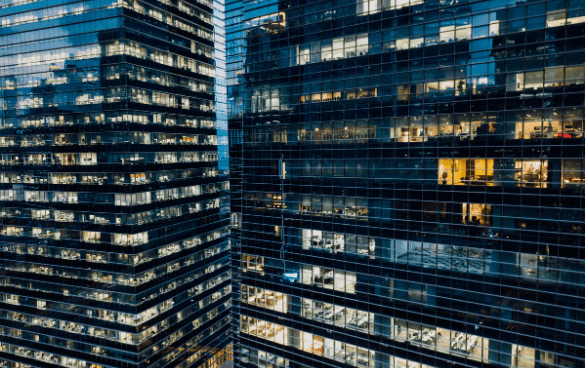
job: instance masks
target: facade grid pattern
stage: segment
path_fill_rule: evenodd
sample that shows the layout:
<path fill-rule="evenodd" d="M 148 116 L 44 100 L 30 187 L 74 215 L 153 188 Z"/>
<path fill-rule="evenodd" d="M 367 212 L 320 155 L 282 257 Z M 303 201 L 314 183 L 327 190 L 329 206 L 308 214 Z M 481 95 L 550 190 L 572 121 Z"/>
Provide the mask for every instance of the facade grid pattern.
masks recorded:
<path fill-rule="evenodd" d="M 121 367 L 218 367 L 230 360 L 231 286 L 228 195 L 229 185 L 218 132 L 226 123 L 224 3 L 210 0 L 23 0 L 2 0 L 0 10 L 0 366 L 13 368 L 34 367 L 116 368 Z"/>
<path fill-rule="evenodd" d="M 230 153 L 240 159 L 237 174 L 232 174 L 232 185 L 240 185 L 232 212 L 239 242 L 233 257 L 236 336 L 235 364 L 239 367 L 395 367 L 406 368 L 455 367 L 577 368 L 585 366 L 584 304 L 585 254 L 581 249 L 583 227 L 585 46 L 585 3 L 581 0 L 527 1 L 408 0 L 332 1 L 275 0 L 271 1 L 235 1 L 226 3 L 227 69 Z"/>

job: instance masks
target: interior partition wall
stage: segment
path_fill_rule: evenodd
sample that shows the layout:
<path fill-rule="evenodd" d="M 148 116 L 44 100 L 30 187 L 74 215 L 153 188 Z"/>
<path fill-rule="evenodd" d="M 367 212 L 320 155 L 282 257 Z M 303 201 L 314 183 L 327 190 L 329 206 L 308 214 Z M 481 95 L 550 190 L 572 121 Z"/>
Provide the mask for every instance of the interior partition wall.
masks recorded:
<path fill-rule="evenodd" d="M 575 368 L 585 366 L 584 308 L 585 254 L 581 245 L 583 226 L 583 117 L 585 70 L 585 3 L 581 0 L 535 1 L 499 1 L 431 0 L 313 1 L 291 0 L 283 1 L 234 1 L 225 5 L 228 22 L 228 100 L 240 114 L 230 115 L 231 135 L 242 134 L 241 147 L 232 147 L 241 157 L 241 200 L 239 230 L 233 265 L 237 275 L 235 288 L 236 364 L 240 367 L 456 367 Z"/>
<path fill-rule="evenodd" d="M 9 0 L 0 3 L 0 367 L 33 367 L 217 367 L 231 359 L 229 332 L 231 287 L 227 170 L 221 136 L 226 124 L 224 7 L 222 2 L 207 0 L 131 0 L 53 1 Z"/>

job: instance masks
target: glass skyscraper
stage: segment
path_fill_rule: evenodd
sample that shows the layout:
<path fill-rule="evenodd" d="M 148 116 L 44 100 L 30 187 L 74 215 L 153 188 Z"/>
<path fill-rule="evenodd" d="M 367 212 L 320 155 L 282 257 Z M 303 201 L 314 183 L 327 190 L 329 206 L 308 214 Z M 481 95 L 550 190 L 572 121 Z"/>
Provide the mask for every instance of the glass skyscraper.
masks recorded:
<path fill-rule="evenodd" d="M 113 368 L 124 367 L 217 367 L 230 359 L 230 309 L 231 288 L 227 164 L 221 137 L 226 125 L 224 4 L 216 0 L 1 0 L 0 11 L 0 367 L 46 367 Z"/>
<path fill-rule="evenodd" d="M 328 367 L 400 368 L 461 367 L 574 368 L 585 367 L 585 251 L 581 250 L 584 227 L 584 171 L 585 2 L 581 0 L 524 1 L 406 0 L 336 1 L 271 0 L 227 2 L 226 10 L 228 109 L 232 152 L 241 157 L 240 208 L 233 207 L 238 241 L 235 245 L 237 344 L 234 361 L 238 367 Z"/>
<path fill-rule="evenodd" d="M 242 68 L 244 59 L 242 54 L 243 46 L 244 25 L 242 19 L 244 3 L 240 0 L 231 0 L 226 2 L 226 14 L 225 18 L 226 28 L 226 70 L 227 102 L 229 161 L 230 195 L 231 226 L 230 233 L 232 252 L 231 251 L 233 285 L 239 285 L 238 270 L 240 254 L 239 249 L 241 237 L 242 171 L 242 138 L 243 96 L 241 91 L 243 84 L 243 78 Z M 232 317 L 233 331 L 238 329 L 239 324 L 237 311 L 233 310 Z M 235 349 L 238 345 L 238 334 L 232 334 Z M 232 288 L 233 296 L 238 299 L 238 291 Z M 237 304 L 232 307 L 237 308 Z"/>

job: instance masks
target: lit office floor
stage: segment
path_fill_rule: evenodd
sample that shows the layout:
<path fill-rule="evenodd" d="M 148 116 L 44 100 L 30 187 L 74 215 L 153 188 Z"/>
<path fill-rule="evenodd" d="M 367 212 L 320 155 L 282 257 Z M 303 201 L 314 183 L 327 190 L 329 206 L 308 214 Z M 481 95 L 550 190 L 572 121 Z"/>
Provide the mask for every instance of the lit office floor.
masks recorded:
<path fill-rule="evenodd" d="M 512 356 L 513 354 L 512 363 L 512 368 L 535 368 L 535 353 L 536 355 L 535 349 L 530 348 L 523 346 L 516 345 L 512 345 Z"/>
<path fill-rule="evenodd" d="M 411 248 L 405 253 L 397 257 L 397 263 L 419 264 L 425 268 L 435 268 L 447 270 L 451 270 L 479 274 L 483 274 L 491 259 L 491 252 L 487 251 L 447 246 L 442 246 L 437 249 L 436 247 L 417 247 Z"/>
<path fill-rule="evenodd" d="M 477 361 L 488 360 L 487 354 L 489 346 L 489 340 L 474 335 L 442 329 L 424 328 L 420 330 L 401 328 L 395 328 L 396 334 L 394 339 L 402 341 L 408 340 L 413 344 L 417 344 L 425 348 L 432 350 L 436 349 L 448 353 L 463 356 Z"/>

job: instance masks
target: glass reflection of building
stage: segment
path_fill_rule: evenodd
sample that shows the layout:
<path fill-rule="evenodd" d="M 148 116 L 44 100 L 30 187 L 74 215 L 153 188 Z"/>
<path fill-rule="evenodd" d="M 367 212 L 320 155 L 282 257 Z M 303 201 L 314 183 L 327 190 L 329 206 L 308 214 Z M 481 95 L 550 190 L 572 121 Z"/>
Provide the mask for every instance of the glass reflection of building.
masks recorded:
<path fill-rule="evenodd" d="M 241 94 L 241 116 L 231 116 L 230 127 L 242 133 L 241 208 L 238 260 L 237 312 L 239 321 L 237 364 L 242 367 L 470 367 L 575 368 L 585 366 L 584 311 L 585 259 L 581 248 L 583 185 L 583 115 L 585 76 L 585 1 L 441 1 L 426 0 L 274 1 L 233 1 L 226 6 L 241 23 L 228 21 L 228 61 L 233 54 L 232 95 Z"/>
<path fill-rule="evenodd" d="M 225 119 L 225 87 L 215 79 L 225 77 L 223 4 L 209 0 L 141 1 L 137 0 L 55 1 L 8 0 L 0 2 L 0 268 L 0 367 L 217 367 L 229 358 L 230 298 L 228 180 L 218 161 L 217 123 Z"/>

